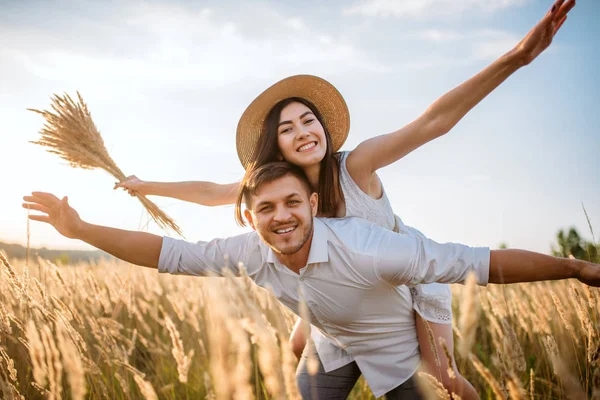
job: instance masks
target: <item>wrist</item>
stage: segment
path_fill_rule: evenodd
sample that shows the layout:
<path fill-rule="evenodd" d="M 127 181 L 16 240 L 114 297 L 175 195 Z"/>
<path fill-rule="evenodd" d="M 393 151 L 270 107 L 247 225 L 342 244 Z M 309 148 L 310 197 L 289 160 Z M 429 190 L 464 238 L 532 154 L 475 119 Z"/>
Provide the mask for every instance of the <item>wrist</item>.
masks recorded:
<path fill-rule="evenodd" d="M 569 276 L 567 277 L 571 278 L 575 278 L 578 279 L 580 276 L 583 264 L 583 261 L 576 259 L 566 259 L 567 261 L 567 268 Z"/>
<path fill-rule="evenodd" d="M 140 181 L 138 185 L 137 192 L 143 195 L 156 195 L 157 193 L 157 187 L 156 182 Z"/>
<path fill-rule="evenodd" d="M 86 241 L 86 237 L 88 236 L 89 229 L 91 225 L 88 223 L 80 219 L 74 226 L 72 231 L 73 235 L 72 239 L 78 239 L 84 241 Z"/>
<path fill-rule="evenodd" d="M 518 46 L 516 46 L 508 52 L 503 56 L 505 63 L 516 70 L 526 65 L 527 65 L 526 60 L 526 56 L 523 50 Z"/>

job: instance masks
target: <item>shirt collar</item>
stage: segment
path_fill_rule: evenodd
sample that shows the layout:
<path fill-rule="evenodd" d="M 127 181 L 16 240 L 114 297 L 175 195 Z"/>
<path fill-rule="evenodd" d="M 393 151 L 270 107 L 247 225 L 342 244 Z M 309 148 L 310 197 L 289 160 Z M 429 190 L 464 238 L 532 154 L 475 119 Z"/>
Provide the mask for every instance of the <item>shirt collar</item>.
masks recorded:
<path fill-rule="evenodd" d="M 310 264 L 327 262 L 329 261 L 328 252 L 328 231 L 326 225 L 318 218 L 313 218 L 313 224 L 314 230 L 311 247 L 309 254 L 307 265 Z"/>
<path fill-rule="evenodd" d="M 328 251 L 328 234 L 326 225 L 318 218 L 314 217 L 313 220 L 313 234 L 311 246 L 309 253 L 307 265 L 316 263 L 329 262 Z M 277 265 L 280 264 L 274 251 L 265 243 L 261 241 L 261 247 L 263 250 L 263 256 L 267 262 Z"/>

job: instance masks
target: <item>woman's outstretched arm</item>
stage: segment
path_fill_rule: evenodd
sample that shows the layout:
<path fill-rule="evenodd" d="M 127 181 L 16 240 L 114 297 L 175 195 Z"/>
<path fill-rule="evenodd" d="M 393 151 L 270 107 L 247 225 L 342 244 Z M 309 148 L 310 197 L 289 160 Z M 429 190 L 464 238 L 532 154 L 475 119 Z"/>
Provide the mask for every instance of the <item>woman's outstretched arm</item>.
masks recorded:
<path fill-rule="evenodd" d="M 153 195 L 173 198 L 206 206 L 214 206 L 234 204 L 236 200 L 239 182 L 227 184 L 219 184 L 211 182 L 199 181 L 173 182 L 161 182 L 143 181 L 133 175 L 128 177 L 122 182 L 116 183 L 114 189 L 121 188 L 127 190 L 132 197 L 137 194 L 148 195 Z"/>
<path fill-rule="evenodd" d="M 417 119 L 397 131 L 369 139 L 361 143 L 349 156 L 347 161 L 350 174 L 363 190 L 368 187 L 375 171 L 398 160 L 422 145 L 448 132 L 476 105 L 517 70 L 531 62 L 550 45 L 554 36 L 567 18 L 567 13 L 575 6 L 575 0 L 557 0 L 545 16 L 515 47 L 476 75 L 439 98 Z"/>

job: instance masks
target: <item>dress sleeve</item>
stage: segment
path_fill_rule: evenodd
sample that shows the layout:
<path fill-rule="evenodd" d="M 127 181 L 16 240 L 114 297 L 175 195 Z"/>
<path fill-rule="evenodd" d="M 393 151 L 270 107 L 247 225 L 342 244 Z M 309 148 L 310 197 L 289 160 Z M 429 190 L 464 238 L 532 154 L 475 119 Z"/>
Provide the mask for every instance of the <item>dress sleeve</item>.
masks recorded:
<path fill-rule="evenodd" d="M 223 239 L 217 239 L 207 242 L 202 241 L 194 243 L 167 237 L 163 237 L 163 242 L 159 259 L 158 270 L 161 273 L 201 276 L 222 276 L 224 268 L 231 270 L 235 275 L 239 274 L 238 263 L 243 263 L 247 269 L 252 267 L 257 268 L 260 260 L 260 251 L 258 246 L 252 246 L 254 232 L 241 235 Z"/>
<path fill-rule="evenodd" d="M 476 275 L 478 284 L 483 285 L 488 284 L 490 251 L 488 247 L 471 247 L 460 244 L 450 243 L 441 244 L 425 237 L 411 234 L 400 234 L 392 232 L 385 232 L 380 242 L 376 259 L 376 271 L 382 279 L 394 285 L 405 285 L 412 286 L 423 283 L 463 283 L 472 270 Z"/>

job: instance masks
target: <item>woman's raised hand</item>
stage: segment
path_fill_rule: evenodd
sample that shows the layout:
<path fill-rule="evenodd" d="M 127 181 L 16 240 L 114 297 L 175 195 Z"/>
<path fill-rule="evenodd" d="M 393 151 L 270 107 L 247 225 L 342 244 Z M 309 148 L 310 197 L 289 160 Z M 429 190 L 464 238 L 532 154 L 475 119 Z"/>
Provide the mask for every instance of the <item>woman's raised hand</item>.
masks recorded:
<path fill-rule="evenodd" d="M 548 13 L 542 19 L 525 37 L 514 49 L 522 58 L 523 65 L 526 65 L 530 63 L 550 45 L 554 36 L 565 22 L 569 11 L 575 6 L 576 0 L 556 0 Z"/>
<path fill-rule="evenodd" d="M 128 191 L 131 196 L 135 196 L 139 194 L 146 195 L 146 194 L 143 190 L 143 185 L 145 182 L 141 180 L 134 175 L 129 176 L 123 181 L 119 183 L 115 183 L 114 189 L 122 188 Z"/>

